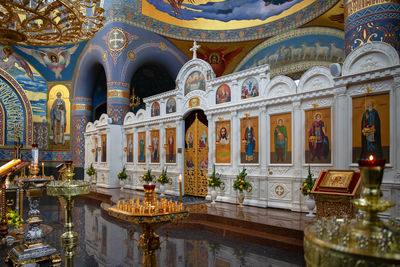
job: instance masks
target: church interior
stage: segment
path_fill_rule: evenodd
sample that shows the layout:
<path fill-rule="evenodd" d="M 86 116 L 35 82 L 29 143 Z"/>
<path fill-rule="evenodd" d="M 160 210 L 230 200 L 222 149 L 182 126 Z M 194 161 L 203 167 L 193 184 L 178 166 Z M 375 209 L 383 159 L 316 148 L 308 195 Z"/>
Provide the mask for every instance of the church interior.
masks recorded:
<path fill-rule="evenodd" d="M 400 2 L 395 0 L 111 0 L 15 0 L 0 2 L 0 266 L 73 266 L 84 267 L 167 266 L 218 267 L 261 266 L 400 266 L 400 85 Z"/>

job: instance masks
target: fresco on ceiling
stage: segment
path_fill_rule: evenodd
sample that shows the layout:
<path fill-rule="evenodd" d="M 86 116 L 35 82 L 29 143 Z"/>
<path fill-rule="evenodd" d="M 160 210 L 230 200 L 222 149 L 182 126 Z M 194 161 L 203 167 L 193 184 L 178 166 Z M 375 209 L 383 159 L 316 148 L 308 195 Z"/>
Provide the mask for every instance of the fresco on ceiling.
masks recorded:
<path fill-rule="evenodd" d="M 42 73 L 46 80 L 51 81 L 68 81 L 72 80 L 73 75 L 78 58 L 86 44 L 86 42 L 80 42 L 82 43 L 65 46 L 55 47 L 33 47 L 19 46 L 15 47 L 16 51 L 21 52 L 21 55 L 27 60 L 32 63 L 39 72 Z"/>
<path fill-rule="evenodd" d="M 32 112 L 33 117 L 32 118 L 34 122 L 41 122 L 46 119 L 46 110 L 47 88 L 47 83 L 37 70 L 30 65 L 23 57 L 15 53 L 14 48 L 7 46 L 0 46 L 0 67 L 13 77 L 22 87 L 26 96 L 29 100 L 31 106 Z"/>
<path fill-rule="evenodd" d="M 293 30 L 267 40 L 262 43 L 248 53 L 236 67 L 234 71 L 240 71 L 268 63 L 271 67 L 271 73 L 273 76 L 280 75 L 285 75 L 305 70 L 317 65 L 321 66 L 328 65 L 334 62 L 342 62 L 344 58 L 344 36 L 343 31 L 333 29 L 318 27 L 311 27 L 309 28 Z"/>
<path fill-rule="evenodd" d="M 211 49 L 207 47 L 201 47 L 197 52 L 199 58 L 209 62 L 215 73 L 217 77 L 221 76 L 224 72 L 226 68 L 229 64 L 243 49 L 243 47 L 240 47 L 236 49 L 229 51 L 227 47 L 223 47 L 216 49 Z"/>
<path fill-rule="evenodd" d="M 217 30 L 224 29 L 236 29 L 260 25 L 285 17 L 294 13 L 314 2 L 314 0 L 241 0 L 234 1 L 222 0 L 201 0 L 183 1 L 178 12 L 170 2 L 176 2 L 174 1 L 142 0 L 142 14 L 156 18 L 161 21 L 169 24 L 191 28 L 200 29 L 212 29 Z"/>

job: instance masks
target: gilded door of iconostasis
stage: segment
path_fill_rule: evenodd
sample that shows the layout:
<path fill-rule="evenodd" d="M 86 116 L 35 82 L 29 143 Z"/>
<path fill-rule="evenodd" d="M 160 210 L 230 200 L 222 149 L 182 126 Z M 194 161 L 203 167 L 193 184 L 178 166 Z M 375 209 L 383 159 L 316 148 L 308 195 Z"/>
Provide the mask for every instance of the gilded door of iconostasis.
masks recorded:
<path fill-rule="evenodd" d="M 185 136 L 185 155 L 184 159 L 185 161 L 184 194 L 205 197 L 207 194 L 207 182 L 208 160 L 208 126 L 198 118 L 198 111 L 194 115 L 194 119 L 185 119 L 189 126 L 186 131 Z M 205 117 L 203 112 L 201 115 Z"/>

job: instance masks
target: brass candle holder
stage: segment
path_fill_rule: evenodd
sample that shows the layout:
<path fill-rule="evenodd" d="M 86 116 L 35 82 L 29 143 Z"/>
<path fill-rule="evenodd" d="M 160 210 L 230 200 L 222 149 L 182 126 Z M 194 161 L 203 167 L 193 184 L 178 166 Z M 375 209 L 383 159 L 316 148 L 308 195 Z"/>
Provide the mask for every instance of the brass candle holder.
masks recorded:
<path fill-rule="evenodd" d="M 65 266 L 71 267 L 74 266 L 73 258 L 74 254 L 73 250 L 76 246 L 78 242 L 78 237 L 77 233 L 73 231 L 74 224 L 73 223 L 73 198 L 78 195 L 84 194 L 88 194 L 90 191 L 90 186 L 88 182 L 77 180 L 72 179 L 74 175 L 72 167 L 72 163 L 73 162 L 69 161 L 65 163 L 67 164 L 66 170 L 63 174 L 63 179 L 60 181 L 53 181 L 47 185 L 47 194 L 51 196 L 59 196 L 65 199 L 65 224 L 66 232 L 62 234 L 61 238 L 63 247 L 65 248 Z"/>
<path fill-rule="evenodd" d="M 316 266 L 400 266 L 400 223 L 393 220 L 386 222 L 382 220 L 378 217 L 378 213 L 386 210 L 394 206 L 394 203 L 381 199 L 382 195 L 380 188 L 382 182 L 385 160 L 377 160 L 371 157 L 367 160 L 360 160 L 359 165 L 362 182 L 364 186 L 362 193 L 362 198 L 353 200 L 353 205 L 359 209 L 365 212 L 365 215 L 358 215 L 356 219 L 350 221 L 346 218 L 332 218 L 328 219 L 324 218 L 306 227 L 304 233 L 304 254 L 307 265 L 311 267 Z"/>

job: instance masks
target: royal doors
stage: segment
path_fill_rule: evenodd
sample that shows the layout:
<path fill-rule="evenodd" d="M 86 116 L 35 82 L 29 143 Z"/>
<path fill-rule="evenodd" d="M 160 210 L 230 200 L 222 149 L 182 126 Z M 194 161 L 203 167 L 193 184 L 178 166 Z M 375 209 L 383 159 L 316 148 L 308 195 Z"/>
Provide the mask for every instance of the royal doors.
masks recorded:
<path fill-rule="evenodd" d="M 205 197 L 207 194 L 207 182 L 208 160 L 208 128 L 198 117 L 196 112 L 195 115 L 194 120 L 186 131 L 185 138 L 186 145 L 185 146 L 185 161 L 184 194 Z"/>

